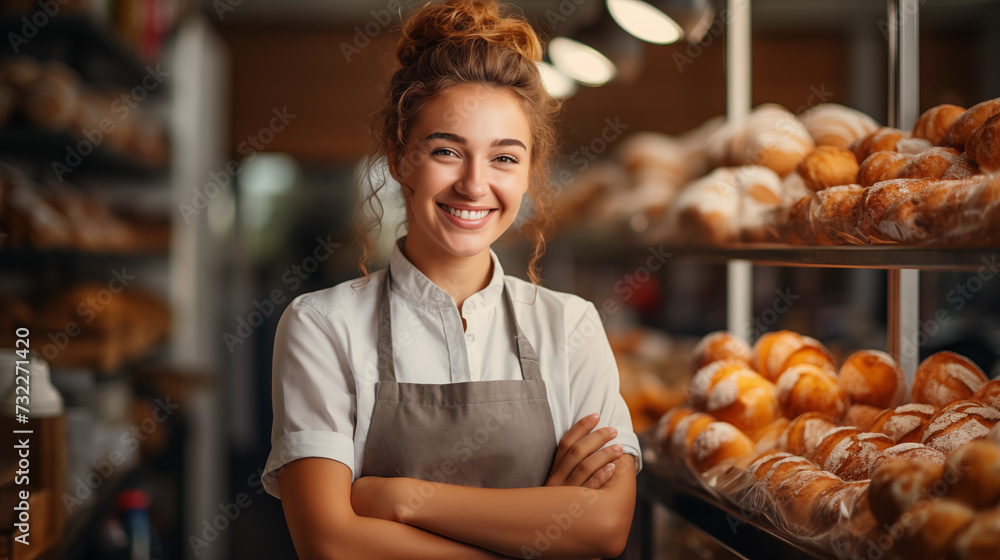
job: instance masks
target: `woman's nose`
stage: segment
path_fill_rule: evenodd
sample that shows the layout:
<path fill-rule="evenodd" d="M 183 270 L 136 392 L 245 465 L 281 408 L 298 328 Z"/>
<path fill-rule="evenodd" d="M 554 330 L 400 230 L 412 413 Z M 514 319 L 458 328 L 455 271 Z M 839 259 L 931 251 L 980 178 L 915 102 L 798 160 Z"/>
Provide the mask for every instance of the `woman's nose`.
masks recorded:
<path fill-rule="evenodd" d="M 482 198 L 489 192 L 489 188 L 485 173 L 485 165 L 474 161 L 468 163 L 464 168 L 461 176 L 455 187 L 456 191 L 472 200 L 476 200 Z"/>

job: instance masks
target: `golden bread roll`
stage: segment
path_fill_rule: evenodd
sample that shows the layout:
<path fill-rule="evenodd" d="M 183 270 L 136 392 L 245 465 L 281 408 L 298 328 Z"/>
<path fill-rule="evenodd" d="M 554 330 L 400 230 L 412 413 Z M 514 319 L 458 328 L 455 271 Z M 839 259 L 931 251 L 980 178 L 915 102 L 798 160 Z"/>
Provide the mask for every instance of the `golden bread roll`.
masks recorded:
<path fill-rule="evenodd" d="M 794 418 L 806 412 L 816 411 L 835 421 L 839 421 L 846 412 L 849 402 L 847 395 L 837 382 L 836 377 L 825 370 L 810 364 L 802 364 L 791 368 L 783 372 L 777 381 L 777 391 L 781 409 L 786 417 Z"/>
<path fill-rule="evenodd" d="M 948 485 L 947 497 L 961 502 L 975 509 L 983 509 L 997 506 L 1000 502 L 1000 444 L 990 441 L 983 440 L 969 442 L 955 450 L 947 459 L 945 465 L 944 480 Z"/>
<path fill-rule="evenodd" d="M 919 460 L 935 464 L 943 465 L 948 457 L 943 453 L 920 443 L 902 443 L 893 446 L 883 451 L 881 455 L 876 461 L 874 465 L 873 471 L 884 464 L 894 462 L 903 462 L 915 460 Z"/>
<path fill-rule="evenodd" d="M 900 516 L 900 521 L 904 529 L 893 550 L 894 554 L 901 558 L 916 559 L 938 559 L 945 558 L 960 532 L 970 525 L 975 515 L 974 511 L 960 503 L 950 500 L 940 499 L 921 502 L 915 505 Z"/>
<path fill-rule="evenodd" d="M 835 525 L 843 523 L 850 517 L 851 513 L 861 508 L 867 508 L 866 497 L 869 486 L 869 480 L 862 481 L 846 481 L 828 488 L 818 495 L 815 501 L 811 516 L 814 526 L 820 529 L 833 527 Z"/>
<path fill-rule="evenodd" d="M 716 331 L 703 336 L 693 349 L 692 371 L 696 372 L 710 363 L 722 360 L 731 360 L 741 361 L 749 365 L 752 360 L 751 347 L 745 340 L 733 333 L 725 331 Z"/>
<path fill-rule="evenodd" d="M 856 428 L 848 426 L 838 426 L 825 432 L 815 444 L 811 453 L 807 454 L 806 457 L 818 465 L 825 465 L 827 460 L 837 447 L 850 445 L 842 442 L 848 441 L 852 438 L 864 433 Z"/>
<path fill-rule="evenodd" d="M 966 143 L 966 151 L 968 158 L 976 162 L 983 171 L 991 172 L 1000 170 L 1000 112 L 987 120 L 970 135 Z"/>
<path fill-rule="evenodd" d="M 846 148 L 853 142 L 878 128 L 877 122 L 866 114 L 852 108 L 832 103 L 822 103 L 814 106 L 802 112 L 799 118 L 813 139 L 817 146 L 832 146 L 840 148 Z"/>
<path fill-rule="evenodd" d="M 780 209 L 783 193 L 783 181 L 772 169 L 761 166 L 741 166 L 734 169 L 734 177 L 737 189 L 741 196 L 741 206 L 738 222 L 741 240 L 747 242 L 765 242 L 774 240 L 773 224 Z"/>
<path fill-rule="evenodd" d="M 849 406 L 842 420 L 844 425 L 856 427 L 864 432 L 875 431 L 871 429 L 877 417 L 883 413 L 885 409 L 862 403 L 854 403 Z"/>
<path fill-rule="evenodd" d="M 633 176 L 644 175 L 649 179 L 671 184 L 686 182 L 690 177 L 690 159 L 688 149 L 677 139 L 660 133 L 652 132 L 638 132 L 630 135 L 621 142 L 616 154 L 618 160 L 627 173 Z"/>
<path fill-rule="evenodd" d="M 763 480 L 766 475 L 774 464 L 782 460 L 793 456 L 792 454 L 775 449 L 761 453 L 755 457 L 746 470 L 751 473 L 758 480 Z"/>
<path fill-rule="evenodd" d="M 889 177 L 885 179 L 896 178 L 930 178 L 935 179 L 940 178 L 953 167 L 961 162 L 961 152 L 953 148 L 945 147 L 932 147 L 924 152 L 911 156 L 907 164 L 897 177 Z"/>
<path fill-rule="evenodd" d="M 1000 379 L 993 379 L 985 384 L 977 390 L 971 400 L 974 400 L 995 409 L 1000 410 Z"/>
<path fill-rule="evenodd" d="M 934 147 L 929 141 L 921 138 L 914 138 L 909 136 L 905 136 L 896 143 L 896 151 L 906 154 L 913 155 L 918 155 Z"/>
<path fill-rule="evenodd" d="M 944 179 L 964 179 L 983 174 L 976 162 L 971 160 L 966 153 L 962 153 L 958 158 L 954 160 L 952 164 L 939 178 Z"/>
<path fill-rule="evenodd" d="M 777 489 L 788 477 L 797 472 L 802 471 L 821 471 L 822 469 L 812 462 L 802 457 L 794 456 L 775 461 L 761 480 L 773 493 L 776 493 Z"/>
<path fill-rule="evenodd" d="M 912 155 L 891 151 L 881 151 L 874 153 L 861 162 L 857 176 L 857 183 L 862 186 L 869 187 L 883 181 L 899 178 L 913 159 Z"/>
<path fill-rule="evenodd" d="M 854 222 L 854 208 L 859 204 L 865 189 L 859 185 L 842 185 L 828 188 L 818 192 L 813 196 L 796 203 L 788 214 L 789 243 L 811 245 L 824 245 L 824 246 L 865 243 Z"/>
<path fill-rule="evenodd" d="M 924 112 L 916 121 L 912 133 L 913 137 L 926 139 L 936 146 L 948 146 L 948 132 L 953 123 L 966 111 L 964 107 L 948 104 L 943 104 L 931 108 Z"/>
<path fill-rule="evenodd" d="M 719 246 L 738 240 L 740 232 L 739 224 L 742 196 L 736 182 L 734 171 L 729 168 L 719 168 L 683 188 L 670 205 L 666 219 L 673 239 L 679 242 L 684 242 L 702 246 L 706 245 Z"/>
<path fill-rule="evenodd" d="M 670 448 L 670 442 L 679 423 L 685 418 L 696 412 L 694 408 L 687 405 L 680 405 L 673 408 L 661 417 L 654 429 L 654 439 L 658 444 L 660 451 L 667 452 Z"/>
<path fill-rule="evenodd" d="M 1000 412 L 974 401 L 957 401 L 941 409 L 929 421 L 923 435 L 922 443 L 946 453 L 950 453 L 967 443 L 985 437 L 1000 420 Z"/>
<path fill-rule="evenodd" d="M 896 522 L 902 514 L 916 504 L 933 495 L 935 486 L 942 488 L 941 480 L 943 473 L 943 465 L 919 460 L 886 462 L 872 472 L 868 502 L 873 514 L 880 523 L 890 525 Z"/>
<path fill-rule="evenodd" d="M 800 536 L 808 536 L 828 527 L 820 524 L 821 520 L 814 518 L 812 514 L 820 497 L 830 488 L 843 486 L 844 481 L 835 475 L 824 470 L 809 470 L 805 469 L 796 471 L 786 476 L 776 488 L 775 498 L 785 520 L 795 533 Z"/>
<path fill-rule="evenodd" d="M 955 401 L 970 399 L 988 380 L 982 370 L 973 362 L 965 357 L 949 351 L 942 351 L 927 357 L 919 365 L 914 375 L 911 402 L 931 404 L 938 407 L 943 407 Z"/>
<path fill-rule="evenodd" d="M 958 560 L 995 560 L 1000 549 L 1000 508 L 994 508 L 980 513 L 973 519 L 972 523 L 962 530 L 952 545 L 952 553 L 948 558 Z"/>
<path fill-rule="evenodd" d="M 838 382 L 853 402 L 866 404 L 883 409 L 891 408 L 900 404 L 905 399 L 906 382 L 903 370 L 889 354 L 875 350 L 860 350 L 848 357 L 840 368 Z"/>
<path fill-rule="evenodd" d="M 753 357 L 752 367 L 761 375 L 770 381 L 776 381 L 782 372 L 785 363 L 791 355 L 805 344 L 802 336 L 789 330 L 767 332 L 760 336 L 752 347 Z"/>
<path fill-rule="evenodd" d="M 836 372 L 833 355 L 827 347 L 817 340 L 811 337 L 805 336 L 801 336 L 802 346 L 791 353 L 780 368 L 782 373 L 783 372 L 795 366 L 805 364 L 812 365 L 833 373 Z"/>
<path fill-rule="evenodd" d="M 881 457 L 883 452 L 896 444 L 884 434 L 866 432 L 850 436 L 841 440 L 838 445 L 832 448 L 823 465 L 825 469 L 836 474 L 845 480 L 855 481 L 869 479 L 876 463 Z"/>
<path fill-rule="evenodd" d="M 780 414 L 777 394 L 774 385 L 748 368 L 733 371 L 715 380 L 710 389 L 706 401 L 705 410 L 720 420 L 730 423 L 751 436 L 755 436 L 758 432 L 776 419 Z"/>
<path fill-rule="evenodd" d="M 886 151 L 896 151 L 897 143 L 902 139 L 908 137 L 904 131 L 897 129 L 885 127 L 880 127 L 852 143 L 849 147 L 856 155 L 857 161 L 862 162 L 874 153 Z"/>
<path fill-rule="evenodd" d="M 804 158 L 797 167 L 797 172 L 803 179 L 807 187 L 814 191 L 819 191 L 829 187 L 854 183 L 859 172 L 859 164 L 853 152 L 844 148 L 839 148 L 831 146 L 819 146 L 816 150 Z"/>
<path fill-rule="evenodd" d="M 885 434 L 898 443 L 920 443 L 925 429 L 931 418 L 938 410 L 932 405 L 916 403 L 912 403 L 883 411 L 875 420 L 870 428 L 871 431 Z"/>
<path fill-rule="evenodd" d="M 735 371 L 749 369 L 745 362 L 737 360 L 719 360 L 708 364 L 702 367 L 696 372 L 688 386 L 688 404 L 696 409 L 704 411 L 706 406 L 708 395 L 713 385 L 720 379 Z"/>
<path fill-rule="evenodd" d="M 805 457 L 812 457 L 816 447 L 825 435 L 830 431 L 838 427 L 836 423 L 830 421 L 826 416 L 818 412 L 808 412 L 798 416 L 789 422 L 788 426 L 779 443 L 780 447 L 791 453 Z"/>
<path fill-rule="evenodd" d="M 790 419 L 783 417 L 779 417 L 756 433 L 754 437 L 755 447 L 754 451 L 759 454 L 772 449 L 777 449 L 781 448 L 781 441 L 790 423 Z"/>
<path fill-rule="evenodd" d="M 735 136 L 730 144 L 730 158 L 735 165 L 761 165 L 771 169 L 782 177 L 792 172 L 803 158 L 815 148 L 815 144 L 806 128 L 797 117 L 779 105 L 767 104 L 754 109 L 747 119 L 745 129 Z"/>
<path fill-rule="evenodd" d="M 710 424 L 717 421 L 713 416 L 702 412 L 695 412 L 683 418 L 677 425 L 670 437 L 668 457 L 672 457 L 676 459 L 686 457 L 694 439 L 700 431 Z"/>
<path fill-rule="evenodd" d="M 950 145 L 961 150 L 966 150 L 966 143 L 975 130 L 981 126 L 989 119 L 1000 112 L 1000 98 L 982 102 L 971 107 L 955 120 L 948 132 L 948 139 Z"/>
<path fill-rule="evenodd" d="M 736 427 L 726 422 L 718 421 L 709 424 L 700 430 L 695 436 L 688 450 L 688 458 L 698 473 L 704 473 L 716 466 L 745 460 L 753 455 L 753 441 Z"/>

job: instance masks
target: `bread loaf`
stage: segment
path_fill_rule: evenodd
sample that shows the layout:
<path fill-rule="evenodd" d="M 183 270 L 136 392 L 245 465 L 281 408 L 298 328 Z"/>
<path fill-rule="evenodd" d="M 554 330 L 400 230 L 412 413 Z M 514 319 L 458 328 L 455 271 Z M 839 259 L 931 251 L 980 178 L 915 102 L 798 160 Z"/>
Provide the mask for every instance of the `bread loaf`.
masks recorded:
<path fill-rule="evenodd" d="M 815 528 L 831 528 L 838 524 L 846 523 L 854 512 L 867 507 L 865 497 L 868 491 L 869 481 L 845 481 L 840 484 L 829 487 L 816 498 L 811 515 Z"/>
<path fill-rule="evenodd" d="M 812 462 L 802 457 L 794 456 L 775 461 L 761 481 L 771 492 L 776 494 L 778 488 L 786 478 L 800 471 L 821 471 L 822 469 Z"/>
<path fill-rule="evenodd" d="M 940 499 L 924 501 L 916 504 L 900 516 L 904 531 L 893 549 L 894 555 L 901 558 L 924 559 L 940 559 L 946 557 L 958 535 L 973 521 L 974 513 L 970 508 L 951 500 Z"/>
<path fill-rule="evenodd" d="M 848 407 L 847 411 L 842 420 L 844 425 L 856 427 L 864 432 L 875 431 L 871 429 L 876 419 L 884 410 L 881 408 L 861 403 L 853 403 Z"/>
<path fill-rule="evenodd" d="M 966 143 L 975 130 L 981 126 L 989 119 L 1000 112 L 1000 98 L 982 102 L 971 107 L 955 120 L 949 130 L 948 134 L 948 138 L 950 145 L 960 150 L 966 150 Z"/>
<path fill-rule="evenodd" d="M 873 466 L 873 471 L 877 469 L 884 464 L 894 462 L 905 462 L 918 460 L 939 465 L 944 465 L 947 457 L 944 453 L 919 443 L 903 443 L 895 445 L 884 450 L 876 460 Z"/>
<path fill-rule="evenodd" d="M 859 164 L 853 152 L 844 148 L 839 148 L 831 146 L 820 146 L 814 151 L 805 157 L 798 165 L 797 172 L 803 179 L 807 187 L 814 191 L 818 191 L 833 186 L 851 184 L 855 182 L 859 169 Z"/>
<path fill-rule="evenodd" d="M 997 506 L 1000 502 L 1000 445 L 991 441 L 981 440 L 968 443 L 957 449 L 949 456 L 945 465 L 944 480 L 948 485 L 947 497 L 957 500 L 974 509 L 983 509 Z"/>
<path fill-rule="evenodd" d="M 679 423 L 685 418 L 696 412 L 695 408 L 685 405 L 680 405 L 674 407 L 659 419 L 653 433 L 655 443 L 657 441 L 658 449 L 661 453 L 668 453 L 670 449 L 670 442 Z"/>
<path fill-rule="evenodd" d="M 893 446 L 894 442 L 885 435 L 877 433 L 861 433 L 844 437 L 831 449 L 822 466 L 827 470 L 836 474 L 845 480 L 862 480 L 870 478 L 872 471 L 883 452 Z"/>
<path fill-rule="evenodd" d="M 695 437 L 708 425 L 717 420 L 710 415 L 702 412 L 696 412 L 688 415 L 680 420 L 671 434 L 668 448 L 669 456 L 676 458 L 681 458 L 686 457 Z"/>
<path fill-rule="evenodd" d="M 836 372 L 836 367 L 834 363 L 834 356 L 827 347 L 817 340 L 811 337 L 805 336 L 801 336 L 802 346 L 791 353 L 785 361 L 781 368 L 782 372 L 799 365 L 811 365 L 832 373 Z"/>
<path fill-rule="evenodd" d="M 883 411 L 875 420 L 869 430 L 875 432 L 883 433 L 898 443 L 920 443 L 926 426 L 937 410 L 933 405 L 912 403 Z"/>
<path fill-rule="evenodd" d="M 693 350 L 693 371 L 697 371 L 712 362 L 723 360 L 732 360 L 741 361 L 748 365 L 752 360 L 751 347 L 745 340 L 733 333 L 725 331 L 716 331 L 705 336 L 698 342 Z"/>
<path fill-rule="evenodd" d="M 956 105 L 944 104 L 930 108 L 917 119 L 912 132 L 913 137 L 922 138 L 927 140 L 936 146 L 948 146 L 948 132 L 953 123 L 964 113 L 965 109 Z"/>
<path fill-rule="evenodd" d="M 852 143 L 849 147 L 855 154 L 857 161 L 862 162 L 874 153 L 885 151 L 896 151 L 897 143 L 908 135 L 904 131 L 897 129 L 885 127 L 880 127 Z"/>
<path fill-rule="evenodd" d="M 1000 379 L 993 379 L 985 384 L 977 390 L 972 399 L 985 405 L 995 409 L 1000 410 Z"/>
<path fill-rule="evenodd" d="M 825 465 L 827 460 L 837 447 L 842 445 L 846 447 L 850 443 L 842 443 L 863 433 L 856 428 L 848 426 L 841 426 L 826 431 L 815 445 L 811 454 L 807 454 L 806 457 L 818 465 Z"/>
<path fill-rule="evenodd" d="M 1000 421 L 1000 412 L 973 401 L 957 401 L 943 408 L 932 417 L 924 431 L 922 443 L 946 453 L 950 453 L 966 443 L 982 438 Z"/>
<path fill-rule="evenodd" d="M 753 366 L 755 370 L 768 380 L 775 381 L 784 370 L 786 363 L 792 354 L 808 344 L 813 344 L 814 340 L 787 330 L 764 333 L 755 343 L 752 348 L 753 356 Z"/>
<path fill-rule="evenodd" d="M 833 421 L 839 421 L 843 416 L 849 404 L 847 395 L 837 383 L 837 379 L 826 370 L 809 364 L 801 364 L 785 370 L 778 379 L 777 385 L 778 399 L 785 417 L 794 418 L 806 412 L 816 411 Z"/>
<path fill-rule="evenodd" d="M 981 388 L 988 380 L 980 368 L 968 358 L 949 351 L 942 351 L 925 358 L 918 367 L 914 376 L 911 401 L 942 407 L 956 401 L 971 399 L 977 390 Z"/>
<path fill-rule="evenodd" d="M 874 153 L 861 162 L 857 176 L 857 183 L 867 188 L 879 182 L 899 178 L 912 160 L 912 155 L 891 151 L 880 151 Z"/>
<path fill-rule="evenodd" d="M 737 369 L 716 380 L 710 388 L 706 401 L 705 410 L 720 420 L 729 422 L 752 437 L 776 419 L 779 415 L 778 399 L 774 385 L 750 369 Z"/>
<path fill-rule="evenodd" d="M 756 108 L 747 119 L 745 129 L 734 137 L 730 145 L 730 158 L 733 163 L 739 165 L 761 165 L 771 169 L 781 176 L 791 173 L 802 159 L 815 148 L 815 144 L 805 127 L 795 116 L 782 107 L 774 104 L 767 104 Z"/>
<path fill-rule="evenodd" d="M 782 439 L 790 423 L 790 419 L 783 417 L 779 417 L 756 433 L 754 439 L 755 444 L 754 449 L 755 453 L 759 454 L 769 450 L 780 448 Z"/>
<path fill-rule="evenodd" d="M 818 192 L 810 198 L 797 203 L 788 214 L 789 242 L 794 244 L 823 245 L 863 244 L 865 242 L 856 226 L 854 219 L 854 210 L 861 200 L 864 189 L 857 184 L 831 187 Z"/>
<path fill-rule="evenodd" d="M 779 443 L 780 447 L 791 453 L 805 457 L 812 457 L 816 447 L 826 434 L 838 426 L 824 415 L 818 412 L 807 412 L 791 420 Z"/>
<path fill-rule="evenodd" d="M 853 142 L 878 128 L 878 124 L 869 116 L 859 111 L 842 105 L 830 103 L 825 103 L 811 107 L 803 112 L 798 116 L 817 146 L 831 146 L 839 148 L 846 148 Z"/>
<path fill-rule="evenodd" d="M 748 370 L 752 372 L 744 362 L 737 360 L 719 360 L 707 364 L 699 369 L 693 377 L 687 388 L 688 392 L 688 404 L 698 410 L 705 411 L 709 392 L 717 380 L 726 376 L 733 371 Z"/>
<path fill-rule="evenodd" d="M 972 522 L 959 533 L 952 546 L 952 554 L 948 557 L 957 560 L 994 560 L 997 556 L 997 552 L 1000 548 L 1000 508 L 994 508 L 977 514 Z"/>
<path fill-rule="evenodd" d="M 688 450 L 688 458 L 698 473 L 704 473 L 719 465 L 748 459 L 753 453 L 753 443 L 744 433 L 734 426 L 726 422 L 717 421 L 707 425 L 696 434 Z"/>
<path fill-rule="evenodd" d="M 977 163 L 980 168 L 989 172 L 1000 170 L 1000 112 L 987 120 L 970 135 L 966 143 L 966 151 L 969 158 Z"/>
<path fill-rule="evenodd" d="M 889 354 L 875 350 L 862 350 L 854 353 L 845 360 L 838 373 L 838 382 L 853 402 L 866 404 L 883 409 L 891 408 L 900 404 L 905 397 L 906 383 L 903 370 Z"/>
<path fill-rule="evenodd" d="M 690 184 L 679 192 L 668 210 L 667 221 L 673 239 L 679 242 L 700 245 L 725 245 L 739 238 L 740 230 L 740 222 L 741 194 L 736 184 L 734 173 L 730 168 L 719 168 Z"/>
<path fill-rule="evenodd" d="M 824 493 L 833 487 L 843 486 L 844 481 L 835 475 L 826 471 L 802 469 L 794 472 L 784 478 L 776 487 L 775 496 L 778 505 L 787 523 L 797 536 L 807 537 L 829 527 L 821 523 L 823 519 L 811 516 L 817 506 L 817 502 Z"/>
<path fill-rule="evenodd" d="M 756 479 L 762 481 L 773 466 L 776 463 L 782 460 L 793 456 L 792 454 L 778 450 L 769 450 L 758 455 L 751 463 L 747 469 Z"/>
<path fill-rule="evenodd" d="M 933 494 L 935 486 L 942 487 L 941 480 L 943 473 L 943 465 L 919 460 L 908 461 L 888 462 L 879 466 L 872 474 L 869 493 L 869 506 L 877 521 L 882 524 L 891 525 L 897 521 L 903 513 L 918 503 L 926 501 Z"/>

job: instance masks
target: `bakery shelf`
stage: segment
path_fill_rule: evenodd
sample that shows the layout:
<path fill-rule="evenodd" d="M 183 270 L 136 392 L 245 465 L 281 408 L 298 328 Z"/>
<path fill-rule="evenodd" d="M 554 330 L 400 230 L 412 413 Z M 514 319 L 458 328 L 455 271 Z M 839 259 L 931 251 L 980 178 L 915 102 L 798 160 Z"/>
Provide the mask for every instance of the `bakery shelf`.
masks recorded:
<path fill-rule="evenodd" d="M 722 503 L 703 491 L 670 479 L 664 466 L 647 461 L 637 479 L 637 491 L 639 499 L 663 505 L 700 529 L 740 557 L 751 559 L 764 558 L 782 560 L 835 560 L 835 556 L 825 552 L 806 548 L 789 540 L 767 521 L 759 517 L 748 518 L 730 505 Z"/>
<path fill-rule="evenodd" d="M 47 130 L 25 125 L 10 125 L 0 129 L 0 150 L 26 158 L 38 164 L 49 175 L 54 174 L 53 164 L 58 163 L 66 166 L 73 171 L 64 175 L 64 179 L 73 182 L 80 176 L 114 176 L 120 178 L 149 179 L 166 174 L 166 168 L 152 167 L 125 154 L 110 149 L 102 145 L 94 147 L 93 152 L 80 158 L 79 164 L 74 168 L 67 165 L 68 149 L 73 148 L 85 141 L 67 132 Z"/>
<path fill-rule="evenodd" d="M 0 238 L 0 267 L 11 267 L 39 265 L 48 267 L 53 265 L 72 266 L 85 262 L 107 262 L 111 264 L 163 259 L 169 255 L 168 250 L 156 251 L 92 251 L 67 248 L 36 249 L 30 248 L 5 248 Z"/>
<path fill-rule="evenodd" d="M 69 64 L 88 80 L 109 80 L 125 87 L 132 87 L 139 84 L 148 71 L 145 64 L 119 40 L 110 27 L 84 14 L 58 13 L 52 18 L 43 12 L 19 14 L 2 11 L 0 15 L 0 29 L 5 37 L 10 33 L 24 36 L 27 42 L 18 44 L 17 54 L 25 54 L 44 59 L 59 59 Z M 47 17 L 37 19 L 45 22 L 31 39 L 24 35 L 25 19 L 32 21 L 32 16 L 39 13 Z"/>

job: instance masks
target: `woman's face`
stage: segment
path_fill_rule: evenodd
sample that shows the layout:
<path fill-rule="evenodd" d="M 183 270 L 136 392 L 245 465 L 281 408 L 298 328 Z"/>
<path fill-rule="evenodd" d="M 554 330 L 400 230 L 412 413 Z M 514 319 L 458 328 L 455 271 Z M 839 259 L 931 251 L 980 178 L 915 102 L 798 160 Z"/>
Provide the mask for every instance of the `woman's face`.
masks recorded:
<path fill-rule="evenodd" d="M 481 254 L 510 227 L 516 217 L 530 178 L 530 126 L 516 96 L 507 90 L 475 84 L 451 86 L 427 103 L 412 131 L 405 152 L 393 174 L 402 186 L 407 208 L 408 226 L 407 249 L 412 247 L 446 256 L 469 257 Z"/>

